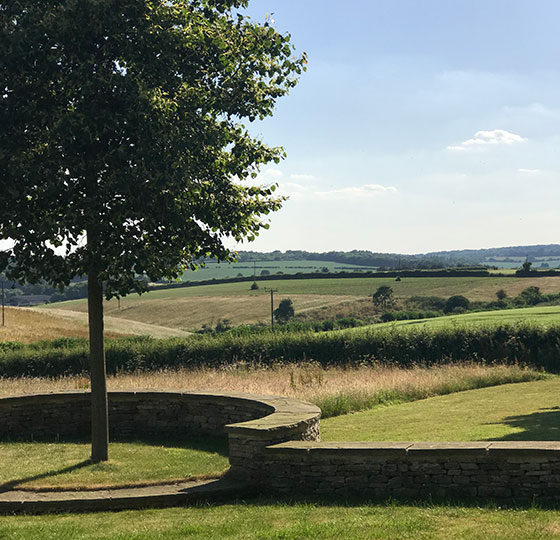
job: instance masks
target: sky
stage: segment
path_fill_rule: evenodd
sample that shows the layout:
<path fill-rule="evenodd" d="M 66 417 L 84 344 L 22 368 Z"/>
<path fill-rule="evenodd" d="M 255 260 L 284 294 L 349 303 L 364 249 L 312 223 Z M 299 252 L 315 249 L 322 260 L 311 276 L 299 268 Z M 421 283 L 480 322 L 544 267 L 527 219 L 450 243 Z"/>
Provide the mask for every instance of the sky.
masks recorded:
<path fill-rule="evenodd" d="M 233 245 L 236 249 L 265 251 L 295 249 L 318 251 L 363 249 L 379 252 L 420 253 L 443 250 L 534 244 L 560 243 L 560 40 L 556 23 L 560 20 L 560 3 L 553 0 L 354 0 L 346 3 L 329 0 L 253 0 L 246 11 L 255 21 L 264 21 L 268 13 L 278 31 L 289 34 L 296 50 L 309 54 L 308 69 L 289 95 L 279 100 L 273 117 L 247 125 L 251 133 L 273 146 L 284 146 L 288 157 L 279 164 L 264 166 L 258 179 L 263 183 L 279 183 L 279 192 L 289 197 L 282 209 L 269 218 L 270 227 L 253 242 Z"/>

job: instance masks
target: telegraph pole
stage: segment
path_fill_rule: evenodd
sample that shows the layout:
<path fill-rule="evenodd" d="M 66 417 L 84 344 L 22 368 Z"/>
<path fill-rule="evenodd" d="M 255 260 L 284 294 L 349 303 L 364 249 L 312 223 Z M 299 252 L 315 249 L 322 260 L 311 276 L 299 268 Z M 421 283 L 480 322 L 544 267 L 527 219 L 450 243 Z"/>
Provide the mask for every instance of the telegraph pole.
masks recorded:
<path fill-rule="evenodd" d="M 271 306 L 270 304 L 271 316 L 271 327 L 274 328 L 274 292 L 278 292 L 278 289 L 268 288 L 265 287 L 265 292 L 270 292 L 270 298 Z"/>
<path fill-rule="evenodd" d="M 2 310 L 2 326 L 5 326 L 5 302 L 4 285 L 4 281 L 2 281 L 1 284 L 1 290 Z"/>

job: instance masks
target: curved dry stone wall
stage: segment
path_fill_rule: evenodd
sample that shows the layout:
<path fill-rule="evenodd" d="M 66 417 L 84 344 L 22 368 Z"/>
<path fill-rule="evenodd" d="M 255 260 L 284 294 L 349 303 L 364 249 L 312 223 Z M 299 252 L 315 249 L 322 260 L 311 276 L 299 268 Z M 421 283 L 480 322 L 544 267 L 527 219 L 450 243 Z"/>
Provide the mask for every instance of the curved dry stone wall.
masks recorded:
<path fill-rule="evenodd" d="M 270 492 L 373 497 L 474 497 L 544 499 L 557 499 L 560 493 L 560 442 L 378 443 L 318 443 L 320 410 L 313 405 L 286 398 L 240 394 L 141 391 L 137 392 L 113 392 L 109 394 L 110 424 L 113 435 L 147 435 L 187 433 L 228 434 L 231 477 L 240 477 Z M 0 438 L 29 438 L 43 436 L 76 436 L 89 434 L 89 394 L 85 392 L 19 396 L 0 398 Z"/>

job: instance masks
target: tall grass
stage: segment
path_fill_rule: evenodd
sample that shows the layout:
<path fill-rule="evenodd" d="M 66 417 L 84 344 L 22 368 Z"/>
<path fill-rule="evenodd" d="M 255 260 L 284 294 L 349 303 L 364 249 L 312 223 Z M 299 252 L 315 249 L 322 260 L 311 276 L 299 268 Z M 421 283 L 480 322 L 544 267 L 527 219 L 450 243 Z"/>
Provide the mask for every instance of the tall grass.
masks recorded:
<path fill-rule="evenodd" d="M 383 405 L 413 400 L 470 389 L 500 384 L 535 380 L 544 377 L 544 373 L 514 365 L 485 365 L 469 363 L 428 368 L 424 367 L 403 368 L 384 365 L 344 368 L 338 367 L 324 368 L 317 364 L 308 362 L 304 364 L 292 364 L 273 367 L 253 366 L 242 364 L 226 366 L 222 368 L 199 368 L 116 374 L 108 377 L 109 390 L 130 389 L 160 389 L 200 391 L 248 392 L 259 394 L 276 394 L 312 402 L 321 407 L 324 417 L 338 415 Z M 89 388 L 89 379 L 83 375 L 53 378 L 24 377 L 14 379 L 0 378 L 0 395 L 58 391 Z"/>

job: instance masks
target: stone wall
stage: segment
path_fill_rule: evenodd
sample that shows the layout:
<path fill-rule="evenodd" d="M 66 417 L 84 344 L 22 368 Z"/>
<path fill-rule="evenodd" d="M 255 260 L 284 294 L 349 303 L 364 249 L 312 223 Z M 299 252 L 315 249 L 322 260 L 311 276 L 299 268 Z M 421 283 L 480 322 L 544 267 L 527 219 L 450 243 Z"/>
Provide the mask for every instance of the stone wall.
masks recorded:
<path fill-rule="evenodd" d="M 286 398 L 239 393 L 217 393 L 153 391 L 123 391 L 108 393 L 110 436 L 162 436 L 192 434 L 228 435 L 229 441 L 229 454 L 232 474 L 252 479 L 260 468 L 264 449 L 270 445 L 292 440 L 318 440 L 320 410 L 313 405 Z M 90 394 L 84 391 L 18 396 L 0 398 L 0 439 L 29 439 L 45 437 L 51 438 L 88 436 L 90 432 Z"/>
<path fill-rule="evenodd" d="M 241 477 L 269 492 L 372 497 L 378 498 L 397 497 L 426 498 L 430 497 L 556 499 L 560 496 L 560 442 L 376 443 L 318 443 L 320 410 L 313 405 L 286 398 L 245 394 L 220 394 L 180 392 L 134 391 L 109 393 L 110 423 L 112 435 L 226 434 L 229 440 L 230 475 Z M 0 398 L 0 439 L 88 435 L 89 431 L 89 394 L 85 392 Z"/>
<path fill-rule="evenodd" d="M 296 492 L 320 495 L 362 496 L 379 498 L 396 497 L 425 498 L 433 497 L 553 499 L 560 497 L 560 442 L 390 443 L 305 443 L 289 442 L 266 448 L 262 480 L 270 491 L 290 493 Z"/>

